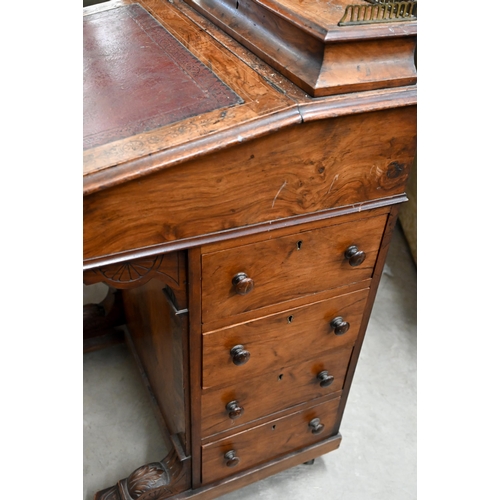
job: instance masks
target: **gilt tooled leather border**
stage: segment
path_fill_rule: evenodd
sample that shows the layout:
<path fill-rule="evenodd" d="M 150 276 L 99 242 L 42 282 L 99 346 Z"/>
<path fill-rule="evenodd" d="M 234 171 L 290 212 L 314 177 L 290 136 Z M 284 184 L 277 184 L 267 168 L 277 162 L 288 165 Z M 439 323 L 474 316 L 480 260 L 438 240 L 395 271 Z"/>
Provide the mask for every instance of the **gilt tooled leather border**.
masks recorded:
<path fill-rule="evenodd" d="M 84 17 L 84 149 L 88 149 L 132 136 L 221 108 L 243 103 L 242 99 L 189 51 L 139 4 L 130 4 Z"/>

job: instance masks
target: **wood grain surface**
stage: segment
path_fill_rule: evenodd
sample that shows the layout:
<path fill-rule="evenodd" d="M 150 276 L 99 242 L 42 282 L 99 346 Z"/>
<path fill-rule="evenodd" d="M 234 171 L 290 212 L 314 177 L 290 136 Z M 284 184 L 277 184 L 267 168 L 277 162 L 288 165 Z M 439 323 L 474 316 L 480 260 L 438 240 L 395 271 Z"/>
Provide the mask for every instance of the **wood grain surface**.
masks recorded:
<path fill-rule="evenodd" d="M 406 107 L 306 123 L 281 130 L 272 135 L 227 149 L 144 178 L 139 182 L 131 182 L 84 197 L 84 258 L 89 259 L 243 226 L 384 198 L 403 193 L 414 153 L 416 117 L 411 108 Z"/>

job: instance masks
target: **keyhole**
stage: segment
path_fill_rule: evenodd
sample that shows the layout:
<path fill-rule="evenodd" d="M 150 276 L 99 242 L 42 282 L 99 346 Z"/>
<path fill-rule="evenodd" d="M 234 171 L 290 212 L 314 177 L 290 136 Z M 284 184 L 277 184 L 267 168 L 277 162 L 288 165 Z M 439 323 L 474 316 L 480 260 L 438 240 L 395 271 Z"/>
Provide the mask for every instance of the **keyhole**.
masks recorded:
<path fill-rule="evenodd" d="M 287 320 L 289 322 L 287 323 L 291 323 L 292 322 L 294 318 L 293 315 L 290 315 Z"/>
<path fill-rule="evenodd" d="M 272 428 L 273 432 L 276 428 L 276 425 L 273 425 Z"/>
<path fill-rule="evenodd" d="M 236 5 L 236 9 L 240 8 L 239 7 L 239 3 L 237 0 Z"/>
<path fill-rule="evenodd" d="M 302 240 L 299 240 L 297 243 L 297 250 L 300 250 L 302 248 L 302 244 L 303 244 Z"/>
<path fill-rule="evenodd" d="M 282 380 L 283 378 L 283 374 L 281 374 L 278 376 L 278 380 Z"/>

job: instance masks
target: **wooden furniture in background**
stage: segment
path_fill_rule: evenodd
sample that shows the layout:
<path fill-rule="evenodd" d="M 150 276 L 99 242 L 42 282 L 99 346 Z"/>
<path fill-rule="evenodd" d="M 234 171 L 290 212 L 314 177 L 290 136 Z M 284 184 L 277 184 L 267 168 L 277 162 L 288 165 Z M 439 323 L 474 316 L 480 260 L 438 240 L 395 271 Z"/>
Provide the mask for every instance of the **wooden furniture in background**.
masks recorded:
<path fill-rule="evenodd" d="M 126 325 L 125 338 L 135 356 L 171 452 L 156 463 L 140 465 L 129 477 L 96 494 L 98 500 L 150 500 L 215 497 L 338 448 L 341 440 L 340 425 L 400 203 L 406 201 L 405 188 L 416 147 L 416 90 L 410 62 L 416 27 L 412 21 L 404 34 L 398 22 L 343 31 L 370 40 L 353 51 L 350 62 L 365 52 L 364 75 L 371 67 L 375 75 L 367 87 L 365 77 L 344 87 L 327 84 L 313 99 L 302 81 L 285 72 L 298 87 L 181 1 L 144 0 L 102 4 L 84 9 L 84 283 L 103 282 L 120 291 Z M 342 67 L 335 67 L 335 50 L 329 57 L 334 63 L 334 77 L 343 80 Z M 258 31 L 250 33 L 257 45 L 268 41 Z M 378 43 L 390 27 L 399 35 Z M 310 30 L 303 12 L 301 29 Z M 287 2 L 297 15 L 298 4 Z M 337 22 L 337 10 L 330 23 Z"/>

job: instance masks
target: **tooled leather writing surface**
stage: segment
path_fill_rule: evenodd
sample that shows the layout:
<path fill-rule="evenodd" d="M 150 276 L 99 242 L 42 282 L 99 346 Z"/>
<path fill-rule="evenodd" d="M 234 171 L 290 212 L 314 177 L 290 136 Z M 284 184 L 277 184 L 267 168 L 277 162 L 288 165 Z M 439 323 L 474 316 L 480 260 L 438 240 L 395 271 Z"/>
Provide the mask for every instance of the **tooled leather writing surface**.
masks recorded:
<path fill-rule="evenodd" d="M 211 71 L 173 37 L 166 29 L 138 4 L 131 4 L 84 17 L 84 149 L 91 148 L 224 107 L 244 102 Z"/>

